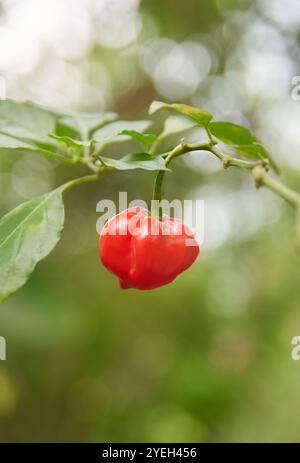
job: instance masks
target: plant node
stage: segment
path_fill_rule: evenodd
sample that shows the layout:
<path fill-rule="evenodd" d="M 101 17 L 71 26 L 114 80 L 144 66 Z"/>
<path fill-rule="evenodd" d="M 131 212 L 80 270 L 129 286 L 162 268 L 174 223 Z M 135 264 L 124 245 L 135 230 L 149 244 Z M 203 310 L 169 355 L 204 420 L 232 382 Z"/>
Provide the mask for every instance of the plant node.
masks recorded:
<path fill-rule="evenodd" d="M 222 162 L 224 170 L 225 169 L 227 169 L 230 165 L 230 158 L 228 156 L 224 156 Z"/>
<path fill-rule="evenodd" d="M 188 147 L 188 146 L 184 138 L 182 138 L 180 142 L 181 149 L 183 153 L 187 152 L 189 150 Z"/>
<path fill-rule="evenodd" d="M 265 158 L 261 160 L 261 166 L 265 168 L 266 171 L 269 171 L 270 167 L 270 163 L 268 159 L 266 158 Z"/>
<path fill-rule="evenodd" d="M 261 166 L 257 166 L 253 168 L 252 173 L 253 178 L 255 183 L 256 188 L 258 188 L 262 185 L 262 181 L 264 177 L 265 173 L 265 168 Z"/>

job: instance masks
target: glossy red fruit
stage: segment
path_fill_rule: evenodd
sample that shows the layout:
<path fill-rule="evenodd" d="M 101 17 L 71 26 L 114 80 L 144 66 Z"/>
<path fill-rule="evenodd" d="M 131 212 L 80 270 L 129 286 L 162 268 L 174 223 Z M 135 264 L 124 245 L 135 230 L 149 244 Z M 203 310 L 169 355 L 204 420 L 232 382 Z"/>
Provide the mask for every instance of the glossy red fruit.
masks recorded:
<path fill-rule="evenodd" d="M 199 247 L 192 233 L 180 220 L 167 217 L 161 221 L 149 215 L 148 210 L 138 207 L 128 209 L 113 217 L 103 227 L 99 242 L 99 254 L 104 266 L 119 278 L 121 289 L 132 288 L 147 290 L 157 288 L 171 282 L 181 273 L 191 266 L 199 254 Z"/>

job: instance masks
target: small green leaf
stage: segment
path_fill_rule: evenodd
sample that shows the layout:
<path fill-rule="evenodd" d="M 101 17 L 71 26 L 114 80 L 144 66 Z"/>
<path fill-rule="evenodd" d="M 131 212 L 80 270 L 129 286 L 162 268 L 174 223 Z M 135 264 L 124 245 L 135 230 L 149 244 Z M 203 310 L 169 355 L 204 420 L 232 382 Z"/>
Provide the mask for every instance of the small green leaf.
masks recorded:
<path fill-rule="evenodd" d="M 49 254 L 58 242 L 63 228 L 64 218 L 64 207 L 62 199 L 62 193 L 66 187 L 65 185 L 51 192 L 22 204 L 0 219 L 0 302 L 19 289 L 26 281 L 38 262 Z"/>
<path fill-rule="evenodd" d="M 93 141 L 94 140 L 84 141 L 75 139 L 65 135 L 66 136 L 61 136 L 54 134 L 49 134 L 49 137 L 64 143 L 68 146 L 69 146 L 75 149 L 80 149 L 83 147 L 90 147 Z"/>
<path fill-rule="evenodd" d="M 117 114 L 112 112 L 105 112 L 103 113 L 81 113 L 72 115 L 64 116 L 59 119 L 59 135 L 70 135 L 68 129 L 72 128 L 71 129 L 81 136 L 84 134 L 88 137 L 92 132 L 105 124 L 109 123 L 117 119 Z M 66 134 L 64 133 L 64 126 Z"/>
<path fill-rule="evenodd" d="M 32 149 L 33 147 L 32 145 L 24 141 L 15 138 L 5 134 L 0 133 L 0 150 L 4 148 L 7 149 Z"/>
<path fill-rule="evenodd" d="M 57 115 L 47 110 L 28 102 L 22 103 L 9 100 L 0 101 L 0 153 L 6 153 L 13 151 L 24 154 L 27 152 L 33 152 L 43 155 L 48 158 L 57 160 L 66 161 L 66 157 L 59 151 L 57 142 L 49 138 L 48 134 L 54 131 L 56 122 Z"/>
<path fill-rule="evenodd" d="M 195 121 L 193 120 L 188 119 L 179 115 L 169 116 L 165 121 L 164 126 L 162 133 L 161 132 L 160 137 L 165 137 L 171 135 L 172 135 L 186 131 L 191 129 L 195 127 Z"/>
<path fill-rule="evenodd" d="M 271 165 L 276 172 L 279 172 L 278 167 L 272 159 L 270 154 L 258 139 L 254 136 L 251 133 L 248 129 L 239 125 L 233 123 L 220 121 L 221 122 L 211 122 L 208 127 L 213 136 L 230 146 L 238 153 L 251 158 L 258 159 L 268 159 Z"/>
<path fill-rule="evenodd" d="M 0 153 L 5 154 L 9 152 L 16 152 L 20 154 L 25 154 L 29 152 L 40 154 L 50 159 L 54 159 L 62 161 L 66 161 L 65 156 L 55 151 L 55 147 L 51 147 L 45 144 L 44 146 L 36 144 L 32 144 L 20 139 L 19 139 L 0 133 Z"/>
<path fill-rule="evenodd" d="M 241 154 L 243 154 L 247 156 L 259 159 L 263 159 L 267 157 L 266 152 L 266 151 L 263 147 L 263 146 L 258 143 L 252 143 L 254 144 L 242 145 L 232 145 L 235 150 Z"/>
<path fill-rule="evenodd" d="M 213 116 L 208 112 L 202 109 L 203 108 L 198 108 L 191 106 L 183 104 L 169 104 L 162 102 L 158 101 L 154 101 L 151 105 L 149 109 L 149 114 L 151 115 L 161 109 L 172 109 L 190 118 L 195 121 L 199 125 L 205 127 L 208 125 Z"/>
<path fill-rule="evenodd" d="M 253 142 L 252 144 L 246 145 L 233 145 L 233 148 L 240 154 L 245 156 L 254 158 L 259 159 L 268 159 L 271 167 L 273 168 L 275 172 L 279 173 L 279 169 L 277 165 L 272 158 L 270 154 L 264 146 L 259 142 Z"/>
<path fill-rule="evenodd" d="M 158 137 L 154 134 L 144 134 L 135 130 L 126 130 L 126 129 L 119 132 L 119 135 L 127 135 L 131 137 L 139 142 L 145 147 L 146 147 L 154 142 L 157 138 Z"/>
<path fill-rule="evenodd" d="M 256 138 L 252 135 L 248 129 L 239 125 L 229 122 L 225 122 L 221 121 L 219 122 L 211 122 L 209 125 L 209 129 L 212 134 L 213 135 L 224 143 L 232 145 L 247 145 L 251 144 L 256 141 Z"/>
<path fill-rule="evenodd" d="M 121 131 L 128 130 L 133 130 L 137 132 L 142 133 L 151 125 L 151 121 L 142 120 L 140 121 L 116 121 L 112 123 L 106 125 L 97 130 L 93 134 L 93 139 L 98 142 L 106 145 L 111 143 L 125 141 L 130 140 L 130 137 L 127 135 L 119 135 Z"/>
<path fill-rule="evenodd" d="M 120 159 L 109 158 L 101 156 L 100 160 L 104 166 L 110 167 L 114 170 L 129 170 L 140 169 L 153 171 L 164 170 L 169 170 L 165 165 L 165 161 L 162 156 L 153 156 L 146 153 L 135 153 L 126 156 Z"/>
<path fill-rule="evenodd" d="M 48 133 L 53 132 L 55 127 L 55 114 L 49 111 L 27 102 L 21 103 L 10 100 L 0 100 L 0 132 L 4 133 L 11 136 L 27 140 L 40 141 L 47 139 Z"/>

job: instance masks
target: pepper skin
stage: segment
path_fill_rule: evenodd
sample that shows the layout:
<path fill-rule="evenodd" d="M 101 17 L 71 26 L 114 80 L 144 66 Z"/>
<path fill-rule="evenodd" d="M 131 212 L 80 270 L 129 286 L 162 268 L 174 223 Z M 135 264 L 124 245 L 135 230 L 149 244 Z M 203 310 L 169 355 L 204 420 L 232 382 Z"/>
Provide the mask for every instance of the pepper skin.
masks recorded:
<path fill-rule="evenodd" d="M 144 290 L 154 289 L 172 282 L 177 276 L 191 266 L 197 257 L 200 251 L 199 247 L 192 233 L 180 220 L 167 217 L 161 221 L 150 215 L 145 208 L 135 207 L 126 210 L 108 220 L 104 226 L 100 236 L 99 245 L 100 258 L 105 267 L 119 278 L 121 289 L 133 288 Z"/>

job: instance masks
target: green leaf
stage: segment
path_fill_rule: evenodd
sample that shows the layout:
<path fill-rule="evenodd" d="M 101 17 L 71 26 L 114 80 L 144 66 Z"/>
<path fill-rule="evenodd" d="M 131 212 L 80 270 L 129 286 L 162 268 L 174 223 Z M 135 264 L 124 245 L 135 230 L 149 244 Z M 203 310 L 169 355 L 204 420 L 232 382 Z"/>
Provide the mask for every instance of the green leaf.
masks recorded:
<path fill-rule="evenodd" d="M 116 113 L 109 112 L 105 113 L 81 113 L 68 116 L 61 117 L 59 120 L 60 126 L 60 131 L 59 135 L 70 135 L 67 133 L 63 133 L 63 127 L 71 128 L 73 131 L 77 132 L 80 136 L 84 135 L 88 138 L 91 133 L 92 132 L 102 126 L 117 119 L 118 115 Z"/>
<path fill-rule="evenodd" d="M 27 102 L 25 103 L 20 103 L 10 100 L 0 100 L 0 131 L 6 134 L 17 138 L 21 138 L 26 140 L 41 141 L 47 139 L 48 133 L 53 132 L 55 127 L 55 114 L 47 110 Z"/>
<path fill-rule="evenodd" d="M 100 143 L 105 144 L 130 140 L 130 136 L 126 135 L 119 135 L 121 131 L 127 130 L 134 131 L 142 133 L 151 125 L 151 121 L 142 120 L 140 121 L 124 121 L 116 121 L 112 123 L 108 124 L 97 130 L 93 134 L 93 139 Z"/>
<path fill-rule="evenodd" d="M 117 119 L 117 114 L 112 112 L 105 112 L 103 113 L 81 113 L 72 115 L 64 116 L 59 119 L 60 129 L 59 135 L 69 135 L 68 130 L 64 134 L 64 127 L 69 128 L 76 132 L 82 136 L 84 134 L 88 137 L 91 132 L 104 125 Z"/>
<path fill-rule="evenodd" d="M 275 171 L 275 172 L 279 173 L 279 169 L 277 165 L 272 158 L 270 154 L 264 146 L 259 142 L 253 142 L 252 144 L 248 145 L 233 145 L 233 148 L 240 154 L 245 156 L 254 158 L 259 159 L 268 159 L 271 166 Z"/>
<path fill-rule="evenodd" d="M 0 133 L 0 153 L 6 154 L 11 151 L 13 152 L 17 152 L 21 154 L 25 154 L 29 152 L 40 154 L 50 159 L 54 159 L 62 161 L 66 161 L 66 157 L 59 153 L 54 150 L 50 150 L 50 146 L 44 147 L 33 144 L 31 144 L 26 141 L 22 140 Z"/>
<path fill-rule="evenodd" d="M 226 144 L 232 147 L 238 153 L 251 158 L 260 159 L 267 158 L 275 171 L 279 172 L 278 167 L 272 159 L 270 154 L 258 139 L 254 136 L 251 133 L 248 129 L 239 125 L 233 123 L 220 121 L 221 122 L 211 122 L 208 127 L 213 136 L 214 136 Z"/>
<path fill-rule="evenodd" d="M 161 132 L 160 137 L 165 137 L 171 135 L 172 135 L 186 131 L 191 129 L 195 127 L 195 121 L 193 120 L 188 119 L 179 115 L 169 116 L 165 121 L 164 126 L 162 133 Z"/>
<path fill-rule="evenodd" d="M 208 112 L 202 109 L 203 108 L 198 108 L 191 106 L 183 104 L 169 104 L 162 102 L 158 101 L 154 101 L 151 105 L 149 109 L 149 114 L 151 115 L 158 111 L 162 109 L 172 109 L 190 118 L 195 121 L 199 125 L 205 127 L 208 125 L 213 116 Z"/>
<path fill-rule="evenodd" d="M 165 165 L 165 159 L 161 156 L 153 156 L 146 153 L 135 153 L 126 156 L 120 159 L 109 158 L 101 156 L 100 160 L 104 166 L 110 167 L 114 170 L 129 170 L 140 169 L 153 171 L 162 170 L 169 170 Z"/>
<path fill-rule="evenodd" d="M 154 134 L 144 134 L 135 130 L 126 130 L 126 129 L 119 132 L 119 135 L 127 135 L 141 143 L 144 147 L 147 147 L 148 145 L 153 143 L 157 138 L 158 137 Z"/>
<path fill-rule="evenodd" d="M 24 154 L 27 152 L 33 152 L 44 155 L 49 158 L 64 161 L 66 160 L 65 156 L 59 152 L 57 141 L 49 138 L 48 133 L 55 131 L 56 114 L 31 103 L 20 103 L 9 100 L 0 101 L 0 153 L 6 153 L 12 150 Z"/>
<path fill-rule="evenodd" d="M 209 125 L 209 129 L 212 134 L 213 135 L 224 143 L 232 145 L 247 145 L 251 144 L 256 141 L 256 138 L 252 135 L 248 129 L 239 125 L 229 122 L 225 122 L 221 121 L 219 122 L 211 122 Z"/>
<path fill-rule="evenodd" d="M 67 136 L 71 138 L 78 139 L 80 139 L 80 134 L 77 129 L 65 124 L 63 119 L 58 119 L 56 122 L 55 131 L 55 135 L 60 136 Z"/>
<path fill-rule="evenodd" d="M 64 207 L 62 199 L 62 193 L 67 186 L 67 184 L 51 192 L 22 204 L 0 219 L 0 302 L 19 289 L 26 281 L 38 262 L 49 254 L 58 242 L 63 228 L 64 218 Z"/>
<path fill-rule="evenodd" d="M 24 141 L 15 138 L 5 134 L 0 133 L 0 149 L 4 149 L 2 148 L 9 149 L 32 149 L 33 147 L 32 145 Z"/>
<path fill-rule="evenodd" d="M 93 140 L 85 141 L 75 139 L 65 135 L 66 136 L 61 136 L 54 134 L 49 134 L 49 137 L 64 143 L 68 146 L 69 146 L 75 149 L 75 150 L 80 149 L 83 147 L 88 147 L 92 145 Z"/>

